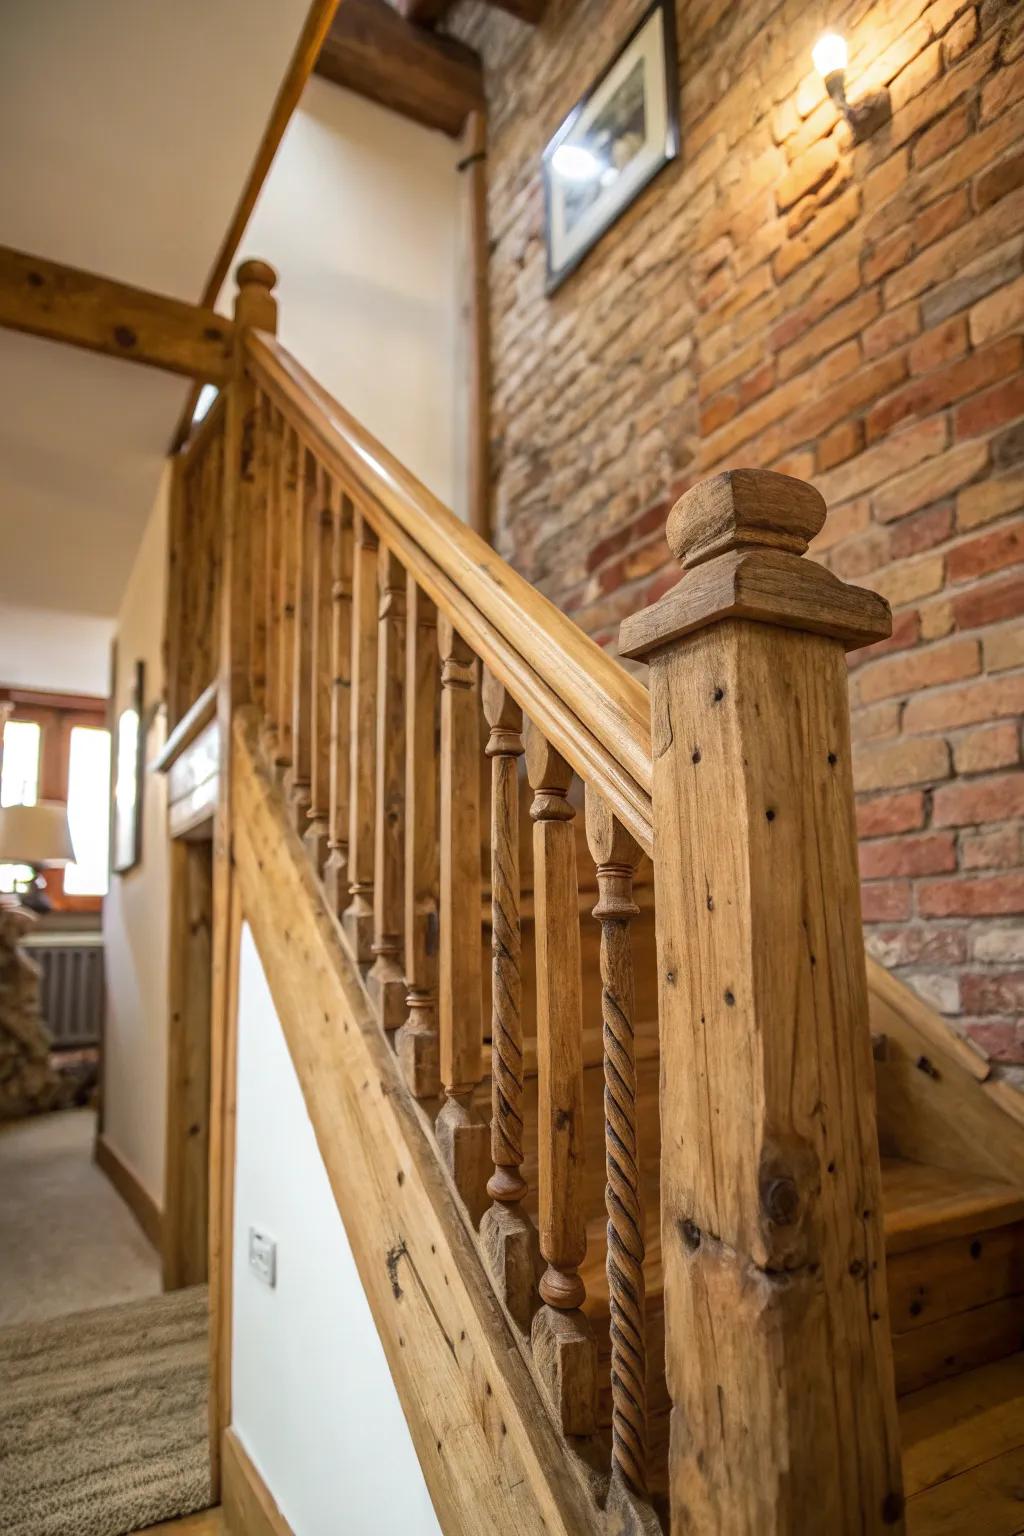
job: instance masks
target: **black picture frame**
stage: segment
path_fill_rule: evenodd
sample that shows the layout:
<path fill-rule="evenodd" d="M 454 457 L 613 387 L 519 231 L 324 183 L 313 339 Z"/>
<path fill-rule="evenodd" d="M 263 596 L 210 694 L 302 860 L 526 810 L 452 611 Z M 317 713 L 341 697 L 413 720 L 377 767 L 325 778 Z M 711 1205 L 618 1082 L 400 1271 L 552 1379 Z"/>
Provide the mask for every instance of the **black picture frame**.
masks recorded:
<path fill-rule="evenodd" d="M 111 788 L 112 807 L 111 824 L 111 866 L 114 873 L 124 875 L 141 863 L 145 764 L 146 724 L 144 704 L 145 696 L 145 662 L 137 659 L 134 668 L 131 693 L 124 708 L 117 712 L 113 730 Z"/>
<path fill-rule="evenodd" d="M 580 264 L 612 225 L 680 151 L 678 67 L 674 0 L 654 0 L 603 72 L 566 117 L 543 151 L 542 164 L 545 203 L 546 293 L 551 295 Z M 610 162 L 600 171 L 600 158 L 585 147 L 585 133 L 617 99 L 626 98 L 625 106 L 635 91 L 634 75 L 640 66 L 644 132 L 639 149 L 617 170 Z M 557 174 L 556 161 L 560 151 L 570 147 L 591 155 L 597 166 L 593 179 L 599 180 L 614 170 L 614 179 L 605 192 L 581 182 L 580 196 L 588 199 L 582 213 L 571 212 L 578 229 L 564 232 L 569 195 L 565 189 L 573 184 Z M 663 68 L 657 69 L 651 51 L 660 51 Z M 649 31 L 652 27 L 661 40 L 657 44 Z M 659 101 L 649 95 L 652 89 L 659 91 Z M 595 138 L 610 131 L 602 127 Z"/>

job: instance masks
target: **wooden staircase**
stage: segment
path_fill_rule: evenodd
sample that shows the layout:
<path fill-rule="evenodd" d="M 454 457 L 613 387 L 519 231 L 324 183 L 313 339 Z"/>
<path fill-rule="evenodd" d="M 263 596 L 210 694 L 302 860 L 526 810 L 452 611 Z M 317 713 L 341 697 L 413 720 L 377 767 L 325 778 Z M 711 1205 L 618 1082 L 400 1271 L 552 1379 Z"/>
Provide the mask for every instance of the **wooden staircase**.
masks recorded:
<path fill-rule="evenodd" d="M 181 469 L 202 548 L 219 550 L 214 582 L 178 548 L 172 613 L 218 613 L 217 645 L 177 629 L 176 673 L 197 693 L 204 656 L 217 658 L 220 758 L 215 878 L 215 1128 L 231 1136 L 234 971 L 241 923 L 251 926 L 426 1478 L 445 1532 L 776 1533 L 952 1532 L 965 1507 L 982 1510 L 990 1533 L 1024 1530 L 1020 1491 L 1021 1295 L 1024 1290 L 1024 1137 L 988 1066 L 901 985 L 865 961 L 859 921 L 844 651 L 887 633 L 886 606 L 803 558 L 825 512 L 813 490 L 781 476 L 742 471 L 691 491 L 668 520 L 683 579 L 664 600 L 623 627 L 623 651 L 650 661 L 650 693 L 528 586 L 367 435 L 274 340 L 273 273 L 252 262 L 240 269 L 235 376 L 219 413 Z M 229 1173 L 213 1191 L 214 1441 L 229 1428 Z"/>

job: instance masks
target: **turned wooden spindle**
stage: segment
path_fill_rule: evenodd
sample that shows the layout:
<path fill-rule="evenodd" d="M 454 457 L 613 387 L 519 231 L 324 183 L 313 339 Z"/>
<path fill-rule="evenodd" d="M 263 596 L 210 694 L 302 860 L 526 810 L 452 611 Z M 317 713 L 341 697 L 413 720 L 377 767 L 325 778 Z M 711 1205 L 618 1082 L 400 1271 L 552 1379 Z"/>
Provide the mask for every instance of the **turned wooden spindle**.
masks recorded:
<path fill-rule="evenodd" d="M 481 876 L 479 814 L 480 788 L 480 749 L 475 656 L 445 615 L 438 616 L 438 642 L 441 664 L 440 807 L 440 983 L 439 994 L 440 1068 L 445 1100 L 435 1125 L 439 1146 L 457 1189 L 475 1224 L 485 1211 L 489 1131 L 472 1102 L 483 1073 L 481 993 Z"/>
<path fill-rule="evenodd" d="M 331 661 L 329 804 L 328 853 L 323 872 L 324 891 L 333 912 L 340 916 L 348 900 L 348 847 L 350 808 L 351 752 L 350 748 L 352 673 L 353 506 L 349 499 L 333 481 L 329 491 L 329 505 L 332 522 L 330 647 Z"/>
<path fill-rule="evenodd" d="M 267 765 L 272 765 L 276 751 L 278 736 L 279 702 L 278 676 L 281 641 L 281 618 L 278 599 L 282 542 L 282 499 L 281 490 L 284 423 L 279 414 L 272 411 L 269 424 L 268 447 L 265 586 L 265 603 L 267 642 L 267 670 L 266 697 L 262 742 Z"/>
<path fill-rule="evenodd" d="M 304 840 L 317 873 L 322 871 L 327 857 L 329 833 L 332 689 L 332 566 L 334 535 L 334 518 L 331 483 L 323 466 L 315 465 L 314 547 L 312 584 L 311 673 L 309 690 L 311 751 L 310 760 L 310 796 Z"/>
<path fill-rule="evenodd" d="M 350 807 L 347 876 L 350 901 L 342 915 L 343 927 L 358 964 L 369 965 L 373 958 L 376 761 L 376 713 L 378 620 L 377 587 L 378 540 L 363 511 L 358 509 L 353 530 L 353 583 L 351 648 L 352 676 L 350 706 Z"/>
<path fill-rule="evenodd" d="M 823 500 L 810 485 L 768 472 L 745 470 L 719 476 L 688 491 L 668 518 L 667 539 L 684 572 L 675 589 L 621 626 L 620 651 L 650 663 L 654 845 L 661 1057 L 661 1201 L 667 1379 L 673 1406 L 669 1470 L 674 1532 L 857 1533 L 902 1529 L 901 1473 L 888 1308 L 872 1053 L 859 899 L 845 649 L 881 640 L 891 630 L 888 605 L 802 557 L 826 518 Z"/>
<path fill-rule="evenodd" d="M 366 978 L 383 1029 L 396 1030 L 405 1020 L 407 989 L 403 963 L 404 951 L 402 931 L 404 893 L 405 779 L 405 733 L 406 585 L 404 568 L 390 549 L 380 546 L 378 564 L 378 613 L 376 759 L 373 964 Z"/>
<path fill-rule="evenodd" d="M 407 578 L 406 620 L 405 827 L 405 885 L 404 924 L 407 1016 L 396 1037 L 396 1050 L 408 1088 L 417 1099 L 436 1097 L 440 1090 L 439 1049 L 437 1014 L 439 858 L 437 743 L 440 674 L 436 607 L 410 574 Z"/>
<path fill-rule="evenodd" d="M 636 1062 L 634 1032 L 634 978 L 629 926 L 640 911 L 633 898 L 633 880 L 642 856 L 642 849 L 616 819 L 603 799 L 588 786 L 586 793 L 586 824 L 589 848 L 596 865 L 599 900 L 592 913 L 601 925 L 600 964 L 601 973 L 606 1165 L 607 1266 L 610 1312 L 613 1468 L 632 1492 L 642 1497 L 647 1493 L 647 1437 L 644 1236 L 644 1220 L 638 1149 Z"/>
<path fill-rule="evenodd" d="M 269 403 L 263 395 L 256 394 L 247 416 L 245 431 L 249 440 L 252 486 L 249 541 L 250 583 L 249 642 L 250 690 L 252 702 L 265 713 L 267 692 L 267 614 L 265 601 L 267 538 L 270 410 Z"/>
<path fill-rule="evenodd" d="M 292 688 L 292 761 L 287 778 L 287 796 L 292 822 L 301 837 L 306 833 L 311 798 L 313 643 L 316 614 L 313 599 L 315 560 L 318 537 L 317 465 L 311 453 L 300 441 L 297 445 L 297 481 L 295 501 L 296 572 Z"/>
<path fill-rule="evenodd" d="M 534 796 L 532 804 L 537 995 L 539 1228 L 541 1253 L 546 1265 L 539 1287 L 543 1303 L 532 1324 L 533 1347 L 565 1434 L 588 1435 L 595 1429 L 596 1347 L 589 1323 L 580 1309 L 587 1293 L 578 1269 L 586 1255 L 586 1233 L 583 1199 L 583 1072 L 580 934 L 574 827 L 575 809 L 567 798 L 574 772 L 538 729 L 529 726 L 526 738 L 527 773 Z"/>
<path fill-rule="evenodd" d="M 481 1223 L 481 1238 L 505 1304 L 520 1328 L 528 1328 L 536 1304 L 538 1247 L 536 1228 L 519 1207 L 528 1187 L 521 1170 L 524 1157 L 523 1134 L 524 1056 L 521 1014 L 519 820 L 518 761 L 524 752 L 522 711 L 506 690 L 488 671 L 481 684 L 484 712 L 490 731 L 485 751 L 491 762 L 491 888 L 492 944 L 491 988 L 492 1088 L 491 1151 L 494 1168 L 486 1189 L 493 1203 Z"/>
<path fill-rule="evenodd" d="M 296 431 L 284 423 L 280 469 L 280 497 L 279 506 L 280 538 L 277 572 L 277 602 L 279 617 L 277 656 L 277 732 L 273 763 L 275 777 L 283 783 L 293 761 L 293 697 L 295 682 L 294 660 L 296 629 L 296 604 L 298 577 L 299 487 L 299 444 Z"/>

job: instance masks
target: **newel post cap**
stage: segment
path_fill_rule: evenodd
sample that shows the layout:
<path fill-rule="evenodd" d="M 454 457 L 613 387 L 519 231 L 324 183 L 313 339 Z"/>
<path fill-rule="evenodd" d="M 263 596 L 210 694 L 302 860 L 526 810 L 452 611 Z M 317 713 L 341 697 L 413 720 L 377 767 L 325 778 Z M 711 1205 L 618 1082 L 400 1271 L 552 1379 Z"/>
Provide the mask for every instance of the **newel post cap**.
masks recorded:
<path fill-rule="evenodd" d="M 683 569 L 680 581 L 655 604 L 626 619 L 620 628 L 619 647 L 621 655 L 644 661 L 686 634 L 725 619 L 743 619 L 830 636 L 852 650 L 886 637 L 891 633 L 891 609 L 877 593 L 845 584 L 824 567 L 804 557 L 810 543 L 826 522 L 826 502 L 813 486 L 792 477 L 757 469 L 737 469 L 710 478 L 689 489 L 672 509 L 666 527 L 667 544 Z"/>
<path fill-rule="evenodd" d="M 259 259 L 251 259 L 241 262 L 235 272 L 237 288 L 234 304 L 234 318 L 238 326 L 266 331 L 272 333 L 276 332 L 277 316 L 277 302 L 273 291 L 277 281 L 277 273 L 271 265 Z"/>

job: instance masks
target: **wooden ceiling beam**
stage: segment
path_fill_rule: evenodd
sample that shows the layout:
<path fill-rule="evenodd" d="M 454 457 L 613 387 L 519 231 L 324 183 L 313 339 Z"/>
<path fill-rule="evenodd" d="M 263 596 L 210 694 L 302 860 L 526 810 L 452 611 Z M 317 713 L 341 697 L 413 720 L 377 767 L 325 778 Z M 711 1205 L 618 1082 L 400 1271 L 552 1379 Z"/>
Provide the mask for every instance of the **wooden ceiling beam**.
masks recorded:
<path fill-rule="evenodd" d="M 224 383 L 230 378 L 234 323 L 207 308 L 138 288 L 5 247 L 0 247 L 0 327 L 147 365 L 204 382 Z"/>
<path fill-rule="evenodd" d="M 433 26 L 451 7 L 455 0 L 392 0 L 395 9 L 408 21 L 421 26 Z M 485 0 L 486 3 L 503 10 L 529 25 L 538 25 L 543 16 L 546 0 Z"/>
<path fill-rule="evenodd" d="M 482 68 L 478 56 L 463 44 L 412 25 L 386 0 L 342 0 L 317 61 L 316 73 L 349 90 L 429 127 L 458 137 L 470 112 L 484 109 Z"/>

